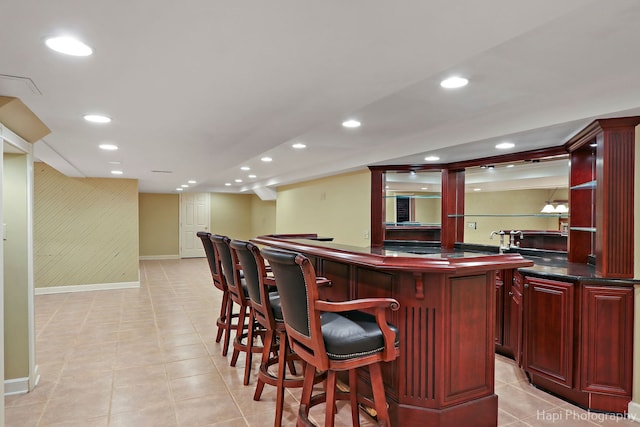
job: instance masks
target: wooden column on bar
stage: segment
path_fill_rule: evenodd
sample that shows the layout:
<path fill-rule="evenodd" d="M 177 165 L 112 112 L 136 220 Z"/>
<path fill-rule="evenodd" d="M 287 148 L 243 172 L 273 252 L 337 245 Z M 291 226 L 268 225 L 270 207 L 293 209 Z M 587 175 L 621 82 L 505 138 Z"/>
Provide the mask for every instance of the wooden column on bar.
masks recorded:
<path fill-rule="evenodd" d="M 385 193 L 385 178 L 386 174 L 383 170 L 370 168 L 371 178 L 371 229 L 370 234 L 372 247 L 379 247 L 383 246 L 385 237 L 385 230 L 384 226 L 386 214 L 386 205 L 384 197 Z"/>
<path fill-rule="evenodd" d="M 464 215 L 464 195 L 465 177 L 464 170 L 452 170 L 442 169 L 442 200 L 441 223 L 441 247 L 450 249 L 453 248 L 456 242 L 463 242 L 464 238 L 464 217 L 458 215 Z M 452 217 L 451 215 L 457 215 Z"/>
<path fill-rule="evenodd" d="M 634 176 L 635 128 L 640 122 L 640 116 L 627 118 L 601 119 L 593 122 L 569 141 L 566 146 L 571 153 L 572 162 L 571 175 L 569 260 L 575 262 L 584 262 L 589 254 L 594 254 L 596 261 L 596 272 L 604 277 L 615 278 L 633 278 L 634 240 Z M 583 175 L 588 167 L 593 167 L 595 174 L 595 198 L 583 197 L 580 189 L 575 189 L 575 177 Z M 590 221 L 595 228 L 592 238 L 586 239 L 584 230 L 576 229 L 584 226 L 576 223 L 586 214 L 591 215 Z M 595 144 L 594 165 L 585 165 L 585 147 Z"/>

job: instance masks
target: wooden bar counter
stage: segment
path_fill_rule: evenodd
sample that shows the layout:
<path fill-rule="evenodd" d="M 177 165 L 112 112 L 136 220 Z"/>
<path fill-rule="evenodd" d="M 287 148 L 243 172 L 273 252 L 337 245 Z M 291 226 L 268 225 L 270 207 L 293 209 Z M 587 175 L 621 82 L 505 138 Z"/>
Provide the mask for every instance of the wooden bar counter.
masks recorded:
<path fill-rule="evenodd" d="M 400 357 L 383 367 L 383 372 L 393 426 L 467 426 L 482 427 L 497 426 L 498 398 L 494 391 L 494 375 L 495 283 L 496 271 L 534 265 L 517 254 L 499 254 L 491 255 L 434 248 L 431 254 L 416 254 L 378 248 L 344 246 L 325 241 L 298 239 L 295 235 L 259 236 L 256 243 L 299 252 L 310 258 L 316 268 L 316 273 L 332 280 L 332 286 L 322 290 L 324 299 L 338 301 L 372 297 L 392 297 L 399 301 L 401 310 L 391 313 L 390 320 L 400 330 Z M 366 373 L 362 371 L 360 379 L 364 391 L 367 386 Z"/>

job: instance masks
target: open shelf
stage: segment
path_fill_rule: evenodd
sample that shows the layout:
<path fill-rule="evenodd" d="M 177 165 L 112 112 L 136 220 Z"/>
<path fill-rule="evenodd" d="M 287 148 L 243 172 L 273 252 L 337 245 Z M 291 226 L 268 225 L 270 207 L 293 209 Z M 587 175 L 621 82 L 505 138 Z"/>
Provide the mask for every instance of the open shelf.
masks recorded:
<path fill-rule="evenodd" d="M 596 189 L 596 184 L 597 182 L 594 180 L 570 187 L 571 190 Z"/>

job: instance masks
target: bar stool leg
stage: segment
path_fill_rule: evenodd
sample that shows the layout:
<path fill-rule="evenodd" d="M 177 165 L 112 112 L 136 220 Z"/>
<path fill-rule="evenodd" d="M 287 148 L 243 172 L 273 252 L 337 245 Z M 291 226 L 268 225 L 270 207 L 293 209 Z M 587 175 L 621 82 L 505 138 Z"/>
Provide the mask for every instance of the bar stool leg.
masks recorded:
<path fill-rule="evenodd" d="M 359 418 L 359 411 L 357 395 L 357 369 L 349 369 L 349 386 L 350 390 L 349 392 L 350 396 L 350 400 L 352 419 L 352 425 L 355 427 L 360 427 Z"/>
<path fill-rule="evenodd" d="M 228 352 L 229 345 L 232 326 L 233 308 L 233 302 L 227 293 L 226 295 L 227 301 L 226 307 L 225 326 L 225 333 L 222 352 L 222 356 L 226 357 Z"/>
<path fill-rule="evenodd" d="M 242 336 L 244 335 L 244 330 L 246 326 L 245 323 L 245 319 L 247 316 L 246 309 L 248 308 L 245 306 L 241 306 L 240 311 L 238 317 L 238 325 L 236 330 L 236 334 L 234 343 L 234 347 L 230 364 L 230 366 L 235 367 L 236 365 L 239 354 L 238 343 L 241 344 L 242 340 Z"/>
<path fill-rule="evenodd" d="M 281 427 L 284 402 L 284 383 L 286 376 L 286 363 L 288 355 L 287 337 L 285 332 L 279 332 L 278 335 L 280 342 L 280 349 L 278 359 L 278 374 L 276 388 L 277 395 L 276 398 L 276 402 L 275 427 Z"/>
<path fill-rule="evenodd" d="M 252 361 L 253 343 L 255 328 L 254 312 L 252 306 L 249 310 L 249 316 L 247 338 L 247 345 L 245 363 L 244 381 L 243 382 L 244 385 L 248 385 L 250 377 Z"/>
<path fill-rule="evenodd" d="M 215 342 L 218 343 L 220 342 L 223 334 L 225 332 L 227 319 L 226 314 L 227 316 L 228 294 L 224 291 L 221 304 L 220 313 L 216 323 L 217 323 L 217 332 Z"/>
<path fill-rule="evenodd" d="M 383 426 L 390 426 L 390 421 L 386 401 L 384 386 L 382 379 L 381 369 L 379 362 L 369 365 L 370 376 L 375 407 L 379 424 Z"/>
<path fill-rule="evenodd" d="M 261 360 L 261 366 L 266 366 L 270 356 L 274 336 L 273 331 L 267 330 L 265 334 L 265 340 L 263 344 L 263 350 Z M 259 401 L 265 384 L 260 375 L 259 374 L 253 399 L 256 401 Z"/>
<path fill-rule="evenodd" d="M 303 388 L 301 396 L 299 412 L 296 427 L 304 427 L 305 425 L 300 416 L 300 412 L 308 413 L 314 384 L 315 372 L 316 370 L 314 366 L 308 363 L 307 363 L 305 367 Z"/>
<path fill-rule="evenodd" d="M 330 369 L 327 373 L 326 406 L 325 409 L 325 427 L 334 427 L 334 421 L 336 410 L 336 401 L 335 397 L 336 391 L 336 372 L 331 370 Z"/>

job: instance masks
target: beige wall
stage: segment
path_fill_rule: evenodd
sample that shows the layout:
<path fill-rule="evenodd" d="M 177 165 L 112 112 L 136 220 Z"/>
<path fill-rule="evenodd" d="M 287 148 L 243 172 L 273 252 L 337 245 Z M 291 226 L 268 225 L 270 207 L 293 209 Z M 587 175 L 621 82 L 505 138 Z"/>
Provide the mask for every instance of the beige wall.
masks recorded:
<path fill-rule="evenodd" d="M 179 254 L 180 239 L 179 236 L 179 212 L 180 202 L 178 194 L 139 193 L 138 197 L 139 203 L 139 243 L 140 241 L 139 254 L 141 257 L 166 256 L 174 256 Z"/>
<path fill-rule="evenodd" d="M 251 225 L 252 235 L 256 236 L 276 233 L 276 201 L 262 201 L 259 197 L 254 195 L 251 200 Z"/>
<path fill-rule="evenodd" d="M 493 214 L 529 214 L 533 215 L 538 214 L 553 191 L 548 189 L 529 189 L 523 190 L 465 193 L 465 222 L 464 241 L 468 243 L 485 244 L 499 246 L 499 241 L 497 237 L 490 241 L 489 237 L 491 232 L 501 230 L 559 230 L 558 218 L 528 216 L 516 217 L 498 216 L 494 217 L 478 216 L 472 216 L 476 214 L 488 215 Z M 566 200 L 568 196 L 568 189 L 558 189 L 554 194 L 553 198 Z M 476 222 L 477 229 L 471 229 L 467 226 L 469 222 Z"/>
<path fill-rule="evenodd" d="M 233 239 L 238 239 L 245 240 L 253 237 L 252 226 L 252 194 L 241 194 L 211 193 L 211 232 L 217 234 L 225 235 Z"/>
<path fill-rule="evenodd" d="M 138 203 L 137 180 L 126 179 L 74 178 L 66 177 L 44 163 L 34 163 L 34 282 L 36 287 L 135 282 L 139 281 L 138 268 L 139 257 L 138 236 Z"/>
<path fill-rule="evenodd" d="M 371 187 L 369 170 L 365 170 L 301 183 L 278 188 L 276 216 L 276 233 L 316 233 L 320 235 L 333 237 L 335 242 L 343 244 L 358 246 L 369 246 Z"/>
<path fill-rule="evenodd" d="M 211 232 L 226 235 L 232 238 L 246 240 L 258 235 L 275 233 L 276 201 L 263 201 L 257 196 L 253 194 L 242 194 L 210 193 L 211 213 Z M 141 193 L 139 197 L 140 257 L 146 257 L 179 256 L 179 211 L 180 207 L 179 194 L 165 194 Z"/>
<path fill-rule="evenodd" d="M 4 341 L 5 357 L 4 361 L 5 379 L 12 379 L 29 377 L 29 321 L 28 298 L 28 242 L 26 238 L 28 229 L 27 178 L 27 155 L 4 154 L 3 169 L 3 221 L 7 226 L 7 238 L 4 242 Z"/>

